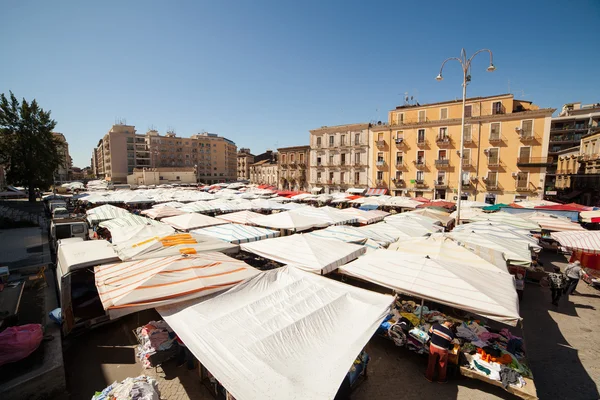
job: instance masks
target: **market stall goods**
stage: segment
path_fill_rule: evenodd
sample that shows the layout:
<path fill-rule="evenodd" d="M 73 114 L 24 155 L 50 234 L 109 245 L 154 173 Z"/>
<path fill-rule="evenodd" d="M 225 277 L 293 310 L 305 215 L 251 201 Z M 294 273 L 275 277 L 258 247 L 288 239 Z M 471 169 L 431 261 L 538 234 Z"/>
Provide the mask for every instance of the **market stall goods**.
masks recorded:
<path fill-rule="evenodd" d="M 92 400 L 129 400 L 133 399 L 140 400 L 160 400 L 160 395 L 156 381 L 148 376 L 143 375 L 133 378 L 128 378 L 118 383 L 116 381 L 107 387 L 102 392 L 97 392 L 92 398 Z"/>
<path fill-rule="evenodd" d="M 39 324 L 29 324 L 10 327 L 0 333 L 0 365 L 18 361 L 27 357 L 37 349 L 42 341 L 43 335 L 42 326 Z"/>
<path fill-rule="evenodd" d="M 147 324 L 137 328 L 135 332 L 139 343 L 136 349 L 136 355 L 144 368 L 152 368 L 176 356 L 179 348 L 175 340 L 175 334 L 165 321 L 151 321 Z"/>

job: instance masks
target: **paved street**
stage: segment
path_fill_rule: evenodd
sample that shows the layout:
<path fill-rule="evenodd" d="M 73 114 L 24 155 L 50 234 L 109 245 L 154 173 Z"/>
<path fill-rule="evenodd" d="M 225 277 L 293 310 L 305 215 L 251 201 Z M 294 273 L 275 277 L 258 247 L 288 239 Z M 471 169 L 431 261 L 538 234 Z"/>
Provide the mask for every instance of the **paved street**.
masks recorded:
<path fill-rule="evenodd" d="M 600 321 L 597 310 L 600 306 L 600 293 L 581 282 L 578 289 L 580 294 L 567 299 L 562 297 L 559 308 L 551 306 L 549 290 L 528 283 L 521 307 L 521 313 L 525 320 L 524 335 L 538 393 L 540 399 L 557 399 L 586 400 L 599 398 L 600 368 L 600 354 L 593 333 L 600 330 Z M 144 370 L 135 358 L 135 339 L 131 330 L 159 316 L 153 310 L 137 315 L 131 315 L 118 322 L 103 327 L 71 341 L 66 348 L 65 366 L 72 399 L 86 399 L 112 382 L 143 373 L 157 378 L 163 399 L 178 399 L 203 400 L 212 398 L 208 392 L 199 382 L 196 371 L 187 371 L 184 367 L 178 368 L 171 362 L 165 364 L 163 368 Z M 367 350 L 372 358 L 369 368 L 369 378 L 353 393 L 353 400 L 364 400 L 392 398 L 419 399 L 433 398 L 454 399 L 510 399 L 515 397 L 498 388 L 472 379 L 456 379 L 445 385 L 431 384 L 423 378 L 427 358 L 394 346 L 393 343 L 381 338 L 374 338 L 369 344 Z M 544 254 L 543 259 L 546 267 L 567 265 L 563 257 L 553 254 Z"/>

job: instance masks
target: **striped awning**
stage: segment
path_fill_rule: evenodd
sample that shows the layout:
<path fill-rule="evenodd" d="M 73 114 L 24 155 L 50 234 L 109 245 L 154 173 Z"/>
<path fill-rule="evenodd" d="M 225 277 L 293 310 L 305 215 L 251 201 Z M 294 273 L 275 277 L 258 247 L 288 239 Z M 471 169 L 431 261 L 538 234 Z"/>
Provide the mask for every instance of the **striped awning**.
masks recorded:
<path fill-rule="evenodd" d="M 212 237 L 236 244 L 252 242 L 269 238 L 274 238 L 280 235 L 279 231 L 269 230 L 269 229 L 239 224 L 223 224 L 225 225 L 212 226 L 192 231 L 194 233 Z"/>
<path fill-rule="evenodd" d="M 571 250 L 579 250 L 594 253 L 600 253 L 600 231 L 589 231 L 581 232 L 575 231 L 577 232 L 551 232 L 551 237 L 555 240 L 559 242 L 562 247 Z"/>
<path fill-rule="evenodd" d="M 181 255 L 113 264 L 102 265 L 95 268 L 95 282 L 103 307 L 112 319 L 138 311 L 205 296 L 217 292 L 225 290 L 259 273 L 259 271 L 243 262 L 232 258 L 220 253 L 211 252 L 198 255 Z"/>
<path fill-rule="evenodd" d="M 162 223 L 158 221 L 148 218 L 132 214 L 126 214 L 122 216 L 114 219 L 101 222 L 99 225 L 100 227 L 110 229 L 118 227 L 129 227 L 141 225 L 161 225 Z"/>
<path fill-rule="evenodd" d="M 376 196 L 383 195 L 387 194 L 387 190 L 389 189 L 383 188 L 369 188 L 366 194 L 368 196 Z"/>

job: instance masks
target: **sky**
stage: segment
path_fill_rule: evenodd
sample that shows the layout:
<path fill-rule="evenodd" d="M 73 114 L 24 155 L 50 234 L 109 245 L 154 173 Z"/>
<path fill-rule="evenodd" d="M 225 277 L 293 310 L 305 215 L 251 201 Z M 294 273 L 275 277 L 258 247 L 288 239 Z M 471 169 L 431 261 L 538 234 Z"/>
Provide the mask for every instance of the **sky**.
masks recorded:
<path fill-rule="evenodd" d="M 598 69 L 600 58 L 597 36 L 600 7 L 599 0 L 557 1 L 429 1 L 425 2 L 332 0 L 140 1 L 52 1 L 2 0 L 0 10 L 0 93 L 14 92 L 18 98 L 35 99 L 57 120 L 56 130 L 66 135 L 75 167 L 89 166 L 92 149 L 115 121 L 123 119 L 143 134 L 151 127 L 162 133 L 171 128 L 184 138 L 201 131 L 217 133 L 258 154 L 268 149 L 309 143 L 309 130 L 327 125 L 386 120 L 388 111 L 403 103 L 406 92 L 421 104 L 460 98 L 462 78 L 458 62 L 447 63 L 442 83 L 434 80 L 444 59 L 459 56 L 462 47 L 470 54 L 481 48 L 492 49 L 497 70 L 492 73 L 485 72 L 489 61 L 483 53 L 473 61 L 468 96 L 485 96 L 510 92 L 543 107 L 559 108 L 567 102 L 600 103 Z"/>

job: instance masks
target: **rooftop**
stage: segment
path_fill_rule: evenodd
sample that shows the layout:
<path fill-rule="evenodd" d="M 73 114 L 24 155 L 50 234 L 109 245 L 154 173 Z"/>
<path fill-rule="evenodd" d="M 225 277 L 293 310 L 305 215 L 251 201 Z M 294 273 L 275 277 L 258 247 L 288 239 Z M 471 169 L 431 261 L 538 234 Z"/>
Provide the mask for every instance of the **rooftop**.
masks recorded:
<path fill-rule="evenodd" d="M 310 150 L 310 146 L 308 145 L 301 145 L 297 146 L 294 146 L 278 148 L 279 153 L 280 152 L 299 151 L 308 151 Z"/>
<path fill-rule="evenodd" d="M 462 99 L 454 99 L 456 100 L 445 101 L 432 103 L 420 104 L 418 102 L 415 104 L 409 104 L 395 107 L 395 110 L 405 109 L 412 108 L 426 107 L 439 105 L 448 104 L 462 103 Z M 499 95 L 467 98 L 466 101 L 467 102 L 485 100 L 500 98 L 513 98 L 513 94 L 501 94 Z M 522 102 L 527 102 L 532 103 L 525 100 L 516 100 Z"/>

